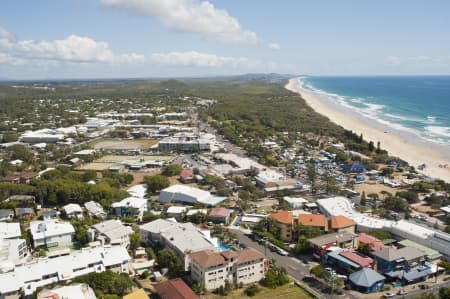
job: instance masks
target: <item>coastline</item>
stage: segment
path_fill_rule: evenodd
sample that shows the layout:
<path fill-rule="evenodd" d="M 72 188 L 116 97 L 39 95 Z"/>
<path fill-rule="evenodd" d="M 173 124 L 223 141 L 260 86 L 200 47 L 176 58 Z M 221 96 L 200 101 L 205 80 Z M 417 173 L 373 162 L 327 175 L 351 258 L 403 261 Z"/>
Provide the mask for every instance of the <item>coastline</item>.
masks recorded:
<path fill-rule="evenodd" d="M 285 88 L 293 92 L 300 94 L 309 106 L 317 112 L 325 116 L 335 123 L 358 134 L 363 134 L 365 140 L 372 141 L 376 144 L 379 140 L 382 148 L 388 151 L 390 156 L 396 156 L 406 161 L 417 169 L 418 166 L 424 163 L 428 166 L 420 172 L 428 176 L 450 182 L 450 159 L 449 154 L 442 150 L 438 146 L 425 141 L 420 140 L 420 137 L 411 132 L 405 132 L 390 128 L 373 120 L 365 119 L 350 110 L 346 111 L 345 107 L 337 107 L 325 99 L 320 95 L 311 91 L 303 89 L 298 86 L 298 78 L 293 78 L 286 84 Z M 449 164 L 448 168 L 440 168 L 438 164 L 445 164 Z"/>

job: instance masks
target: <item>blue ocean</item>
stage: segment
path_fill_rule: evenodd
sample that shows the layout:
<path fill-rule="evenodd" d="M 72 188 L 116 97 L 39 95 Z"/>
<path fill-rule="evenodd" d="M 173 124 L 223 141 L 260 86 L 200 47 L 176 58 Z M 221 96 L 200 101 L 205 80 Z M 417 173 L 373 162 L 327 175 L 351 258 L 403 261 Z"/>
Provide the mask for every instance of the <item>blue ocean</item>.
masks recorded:
<path fill-rule="evenodd" d="M 363 77 L 308 77 L 301 77 L 303 88 L 314 91 L 326 96 L 329 100 L 353 110 L 368 118 L 375 119 L 385 125 L 391 126 L 397 129 L 413 129 L 426 139 L 450 147 L 450 76 L 427 76 Z"/>

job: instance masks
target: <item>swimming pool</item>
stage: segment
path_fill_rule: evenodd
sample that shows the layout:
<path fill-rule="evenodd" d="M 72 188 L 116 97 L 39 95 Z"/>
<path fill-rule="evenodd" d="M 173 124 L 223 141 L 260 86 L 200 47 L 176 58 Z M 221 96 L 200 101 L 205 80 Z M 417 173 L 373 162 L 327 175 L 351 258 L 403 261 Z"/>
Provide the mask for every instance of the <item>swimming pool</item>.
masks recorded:
<path fill-rule="evenodd" d="M 226 251 L 232 250 L 231 249 L 231 247 L 225 244 L 220 241 L 218 241 L 218 245 L 219 249 L 221 252 Z"/>

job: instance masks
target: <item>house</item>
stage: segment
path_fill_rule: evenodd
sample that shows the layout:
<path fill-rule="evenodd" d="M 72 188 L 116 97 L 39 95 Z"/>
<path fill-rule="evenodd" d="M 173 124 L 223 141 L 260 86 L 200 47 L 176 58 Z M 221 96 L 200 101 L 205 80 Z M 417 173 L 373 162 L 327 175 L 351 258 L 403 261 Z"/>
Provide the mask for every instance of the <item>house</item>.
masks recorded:
<path fill-rule="evenodd" d="M 48 220 L 46 221 L 32 221 L 30 224 L 30 232 L 32 239 L 33 247 L 35 248 L 40 246 L 51 247 L 59 247 L 68 246 L 72 245 L 72 237 L 75 232 L 74 228 L 70 223 L 64 222 L 60 222 L 53 220 Z"/>
<path fill-rule="evenodd" d="M 228 209 L 224 208 L 212 208 L 208 216 L 209 221 L 210 221 L 214 223 L 223 223 L 224 225 L 228 225 L 230 221 L 230 217 L 232 213 L 232 211 Z"/>
<path fill-rule="evenodd" d="M 83 211 L 80 205 L 75 203 L 71 203 L 62 207 L 63 212 L 65 216 L 69 219 L 75 218 L 78 219 L 82 219 L 83 217 Z"/>
<path fill-rule="evenodd" d="M 54 283 L 69 281 L 79 276 L 94 272 L 102 272 L 108 270 L 119 273 L 128 273 L 130 256 L 125 248 L 121 246 L 113 246 L 111 247 L 106 247 L 86 248 L 80 251 L 68 255 L 64 255 L 52 258 L 36 260 L 34 263 L 30 263 L 15 267 L 8 272 L 4 273 L 0 273 L 0 294 L 1 298 L 18 298 L 21 291 L 26 296 L 30 296 L 37 288 Z"/>
<path fill-rule="evenodd" d="M 319 229 L 323 232 L 327 232 L 328 230 L 328 221 L 324 215 L 320 214 L 300 214 L 298 217 L 298 224 L 305 226 L 314 227 L 318 228 Z"/>
<path fill-rule="evenodd" d="M 54 210 L 47 210 L 49 211 L 45 211 L 42 213 L 40 218 L 43 220 L 46 220 L 57 219 L 58 215 L 58 211 Z"/>
<path fill-rule="evenodd" d="M 199 299 L 199 296 L 195 294 L 189 286 L 180 278 L 173 279 L 153 285 L 156 292 L 161 299 Z M 143 299 L 146 297 L 129 297 L 125 296 L 124 299 Z"/>
<path fill-rule="evenodd" d="M 368 235 L 364 233 L 359 233 L 358 236 L 359 245 L 360 247 L 366 244 L 370 244 L 371 248 L 373 252 L 378 251 L 380 250 L 388 247 L 380 240 L 370 235 Z"/>
<path fill-rule="evenodd" d="M 30 220 L 35 216 L 35 213 L 33 208 L 17 208 L 16 211 L 16 215 L 18 218 Z"/>
<path fill-rule="evenodd" d="M 435 260 L 436 260 L 442 257 L 442 254 L 441 254 L 437 251 L 423 245 L 417 243 L 410 240 L 405 239 L 396 243 L 403 247 L 411 247 L 415 248 L 420 251 L 425 255 L 426 259 L 430 261 Z"/>
<path fill-rule="evenodd" d="M 332 247 L 321 257 L 321 261 L 323 265 L 329 266 L 336 270 L 337 272 L 347 274 L 347 275 L 356 271 L 362 268 L 372 267 L 374 261 L 373 259 L 355 251 L 341 248 Z"/>
<path fill-rule="evenodd" d="M 318 237 L 312 238 L 308 240 L 311 245 L 313 249 L 313 256 L 319 260 L 323 254 L 325 254 L 330 247 L 335 247 L 351 249 L 356 249 L 358 246 L 358 239 L 356 234 L 353 234 L 344 232 L 342 233 L 334 233 L 323 235 Z"/>
<path fill-rule="evenodd" d="M 357 290 L 363 293 L 367 293 L 379 291 L 383 289 L 384 285 L 385 277 L 377 272 L 369 268 L 363 268 L 358 271 L 353 273 L 349 275 L 349 280 L 352 286 Z"/>
<path fill-rule="evenodd" d="M 277 212 L 269 215 L 269 219 L 273 219 L 274 220 L 274 224 L 280 231 L 280 239 L 284 241 L 291 241 L 293 237 L 293 216 L 291 211 L 289 211 L 281 210 Z"/>
<path fill-rule="evenodd" d="M 349 173 L 358 173 L 358 174 L 366 172 L 367 170 L 366 168 L 363 164 L 354 162 L 355 163 L 352 163 L 346 164 L 342 167 L 344 172 Z"/>
<path fill-rule="evenodd" d="M 31 182 L 34 178 L 38 177 L 38 173 L 32 172 L 24 172 L 20 174 L 20 183 L 23 184 L 27 184 Z"/>
<path fill-rule="evenodd" d="M 27 245 L 26 240 L 19 238 L 8 239 L 4 239 L 0 238 L 0 273 L 4 272 L 15 265 L 24 263 L 28 261 L 26 258 L 30 256 L 29 254 Z"/>
<path fill-rule="evenodd" d="M 338 232 L 356 233 L 355 232 L 356 222 L 353 220 L 346 217 L 342 215 L 338 215 L 336 216 L 332 216 L 330 220 L 330 227 L 333 231 Z"/>
<path fill-rule="evenodd" d="M 107 215 L 102 206 L 97 202 L 93 201 L 89 201 L 84 204 L 84 206 L 90 216 L 94 216 L 100 218 L 106 218 Z"/>
<path fill-rule="evenodd" d="M 10 239 L 19 238 L 22 236 L 20 224 L 20 223 L 13 222 L 15 223 L 0 222 L 0 239 Z"/>
<path fill-rule="evenodd" d="M 112 207 L 114 211 L 117 216 L 124 217 L 133 216 L 141 222 L 144 212 L 148 210 L 148 200 L 144 198 L 132 197 L 128 197 L 118 202 L 112 203 Z"/>
<path fill-rule="evenodd" d="M 161 191 L 159 196 L 158 201 L 162 203 L 179 202 L 190 204 L 199 203 L 203 204 L 207 206 L 215 206 L 217 205 L 226 199 L 226 197 L 218 197 L 211 194 L 210 192 L 189 186 L 176 184 L 169 187 Z"/>
<path fill-rule="evenodd" d="M 290 209 L 294 210 L 295 209 L 302 209 L 305 204 L 309 202 L 305 199 L 300 197 L 292 197 L 286 196 L 282 198 L 284 199 L 283 200 L 287 202 L 290 208 Z"/>
<path fill-rule="evenodd" d="M 190 264 L 189 253 L 205 250 L 209 250 L 218 251 L 217 240 L 213 240 L 210 236 L 208 231 L 202 231 L 191 223 L 179 223 L 173 222 L 163 219 L 158 219 L 139 226 L 139 232 L 142 236 L 142 240 L 147 243 L 155 244 L 173 249 L 183 262 L 186 270 L 187 270 Z"/>
<path fill-rule="evenodd" d="M 127 247 L 130 243 L 129 235 L 133 233 L 133 231 L 131 227 L 123 225 L 120 220 L 107 220 L 92 226 L 87 229 L 88 238 L 89 242 L 98 241 L 100 242 L 102 246 L 107 245 L 119 245 Z"/>
<path fill-rule="evenodd" d="M 77 284 L 55 288 L 51 290 L 45 289 L 39 292 L 36 299 L 97 299 L 97 298 L 92 288 L 88 285 L 83 283 L 84 284 Z"/>
<path fill-rule="evenodd" d="M 216 252 L 208 250 L 201 251 L 191 254 L 191 276 L 192 280 L 198 282 L 208 290 L 214 290 L 225 285 L 226 280 L 233 284 L 248 284 L 257 282 L 264 278 L 266 269 L 266 260 L 264 255 L 258 251 L 252 248 L 248 248 L 243 250 L 235 252 L 235 251 Z"/>
<path fill-rule="evenodd" d="M 14 211 L 10 209 L 0 209 L 0 221 L 5 221 L 12 220 L 14 217 Z"/>
<path fill-rule="evenodd" d="M 180 174 L 179 179 L 182 183 L 186 184 L 195 182 L 196 181 L 195 176 L 193 170 L 189 169 L 184 169 Z"/>
<path fill-rule="evenodd" d="M 169 218 L 174 218 L 180 220 L 182 217 L 184 213 L 186 213 L 189 208 L 185 206 L 170 206 L 167 210 L 167 214 Z"/>
<path fill-rule="evenodd" d="M 143 288 L 139 289 L 130 293 L 130 294 L 123 296 L 123 299 L 150 299 L 147 295 Z"/>
<path fill-rule="evenodd" d="M 12 202 L 10 201 L 20 202 L 35 203 L 35 197 L 30 195 L 13 195 L 9 197 L 4 201 L 7 202 Z"/>

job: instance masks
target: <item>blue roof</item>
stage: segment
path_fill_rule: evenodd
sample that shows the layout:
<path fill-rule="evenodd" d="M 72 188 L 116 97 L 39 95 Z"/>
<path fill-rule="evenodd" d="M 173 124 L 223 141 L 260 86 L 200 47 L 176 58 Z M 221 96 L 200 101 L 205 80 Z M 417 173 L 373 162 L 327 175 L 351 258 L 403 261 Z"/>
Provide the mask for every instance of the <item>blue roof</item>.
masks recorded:
<path fill-rule="evenodd" d="M 385 277 L 377 272 L 369 268 L 364 268 L 359 271 L 353 273 L 349 275 L 349 280 L 355 285 L 363 287 L 370 287 L 377 283 L 378 282 L 385 280 Z"/>

